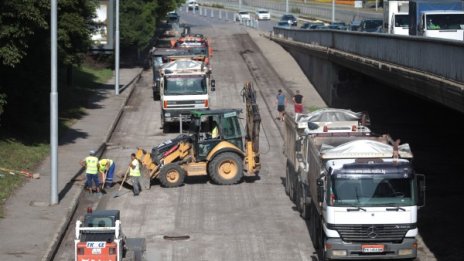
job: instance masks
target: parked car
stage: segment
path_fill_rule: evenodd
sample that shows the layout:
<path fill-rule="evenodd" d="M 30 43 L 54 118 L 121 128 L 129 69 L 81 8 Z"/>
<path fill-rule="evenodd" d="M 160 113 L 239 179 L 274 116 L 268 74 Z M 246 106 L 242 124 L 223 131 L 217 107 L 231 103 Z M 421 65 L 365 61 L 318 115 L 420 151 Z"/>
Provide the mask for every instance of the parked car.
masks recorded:
<path fill-rule="evenodd" d="M 267 10 L 259 9 L 261 10 L 257 10 L 255 14 L 258 21 L 259 20 L 270 20 L 271 18 L 270 12 Z"/>
<path fill-rule="evenodd" d="M 180 18 L 180 16 L 174 11 L 172 11 L 167 14 L 167 22 L 170 23 L 178 23 Z"/>
<path fill-rule="evenodd" d="M 276 27 L 287 28 L 291 28 L 291 23 L 288 21 L 279 21 L 276 25 Z"/>
<path fill-rule="evenodd" d="M 358 31 L 359 27 L 360 27 L 361 21 L 359 20 L 355 20 L 353 21 L 349 24 L 348 29 L 350 31 Z"/>
<path fill-rule="evenodd" d="M 290 14 L 285 14 L 281 17 L 280 21 L 287 21 L 293 26 L 297 26 L 297 19 L 294 15 Z"/>
<path fill-rule="evenodd" d="M 235 14 L 235 21 L 251 20 L 251 17 L 250 12 L 246 11 L 241 11 Z"/>
<path fill-rule="evenodd" d="M 365 32 L 382 32 L 383 20 L 381 19 L 363 19 L 360 24 L 358 31 Z"/>
<path fill-rule="evenodd" d="M 328 29 L 339 30 L 346 30 L 348 29 L 348 25 L 347 27 L 346 23 L 342 22 L 334 22 L 330 23 L 328 27 L 330 28 Z"/>
<path fill-rule="evenodd" d="M 188 10 L 197 10 L 199 9 L 199 5 L 198 2 L 194 1 L 195 0 L 190 0 L 187 5 L 188 5 Z"/>
<path fill-rule="evenodd" d="M 303 29 L 315 29 L 320 26 L 323 26 L 326 25 L 322 22 L 307 22 L 303 24 L 300 28 Z"/>

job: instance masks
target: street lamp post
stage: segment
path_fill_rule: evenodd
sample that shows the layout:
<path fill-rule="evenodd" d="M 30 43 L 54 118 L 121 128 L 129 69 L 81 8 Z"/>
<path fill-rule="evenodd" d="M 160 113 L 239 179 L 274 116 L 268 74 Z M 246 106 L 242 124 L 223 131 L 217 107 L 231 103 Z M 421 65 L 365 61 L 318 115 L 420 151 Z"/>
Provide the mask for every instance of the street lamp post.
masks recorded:
<path fill-rule="evenodd" d="M 119 24 L 119 0 L 115 1 L 116 8 L 115 13 L 116 17 L 115 26 L 116 27 L 115 34 L 115 94 L 119 96 L 119 68 L 120 52 L 119 47 L 120 49 Z"/>
<path fill-rule="evenodd" d="M 51 82 L 50 105 L 50 135 L 51 157 L 51 190 L 50 205 L 54 205 L 58 204 L 57 180 L 58 176 L 58 156 L 57 152 L 58 148 L 58 103 L 57 80 L 57 0 L 51 0 Z"/>
<path fill-rule="evenodd" d="M 335 22 L 335 0 L 332 0 L 332 22 Z"/>
<path fill-rule="evenodd" d="M 289 13 L 289 0 L 286 0 L 286 13 Z"/>

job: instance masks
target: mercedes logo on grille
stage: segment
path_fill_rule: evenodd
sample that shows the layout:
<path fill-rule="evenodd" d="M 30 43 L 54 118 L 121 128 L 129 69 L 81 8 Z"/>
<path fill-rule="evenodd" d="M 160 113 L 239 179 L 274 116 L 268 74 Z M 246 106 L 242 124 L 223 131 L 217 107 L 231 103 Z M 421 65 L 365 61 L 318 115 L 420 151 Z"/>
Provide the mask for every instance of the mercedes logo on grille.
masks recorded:
<path fill-rule="evenodd" d="M 368 228 L 367 231 L 367 235 L 368 237 L 373 239 L 377 237 L 378 235 L 376 231 L 376 230 L 375 226 L 372 226 Z"/>

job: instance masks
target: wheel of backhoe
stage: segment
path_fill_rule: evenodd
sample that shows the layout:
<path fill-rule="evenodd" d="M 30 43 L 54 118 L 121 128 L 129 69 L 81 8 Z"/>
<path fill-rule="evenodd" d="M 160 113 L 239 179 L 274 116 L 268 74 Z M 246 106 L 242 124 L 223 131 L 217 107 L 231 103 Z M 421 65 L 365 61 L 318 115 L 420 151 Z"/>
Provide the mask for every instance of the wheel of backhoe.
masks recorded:
<path fill-rule="evenodd" d="M 234 184 L 240 181 L 243 176 L 243 165 L 241 157 L 235 153 L 229 152 L 225 152 L 220 154 L 213 158 L 213 159 L 210 163 L 208 170 L 209 170 L 209 174 L 213 181 L 218 184 L 223 185 L 229 185 Z"/>
<path fill-rule="evenodd" d="M 182 185 L 186 175 L 185 170 L 182 169 L 179 165 L 171 163 L 166 165 L 161 168 L 158 178 L 159 178 L 161 184 L 165 187 L 177 187 L 181 185 Z"/>

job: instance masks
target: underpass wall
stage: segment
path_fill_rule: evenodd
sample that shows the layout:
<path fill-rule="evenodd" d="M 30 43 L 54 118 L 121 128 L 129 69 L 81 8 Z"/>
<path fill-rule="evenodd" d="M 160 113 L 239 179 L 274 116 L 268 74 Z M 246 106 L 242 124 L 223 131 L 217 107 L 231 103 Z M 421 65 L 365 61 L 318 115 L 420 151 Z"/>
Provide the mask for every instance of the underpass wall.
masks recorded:
<path fill-rule="evenodd" d="M 338 81 L 338 75 L 339 67 L 334 64 L 328 60 L 325 56 L 318 53 L 313 53 L 312 55 L 308 55 L 308 51 L 295 48 L 290 48 L 283 46 L 286 51 L 290 53 L 310 81 L 316 89 L 320 96 L 321 96 L 328 106 L 333 106 L 334 87 Z"/>

